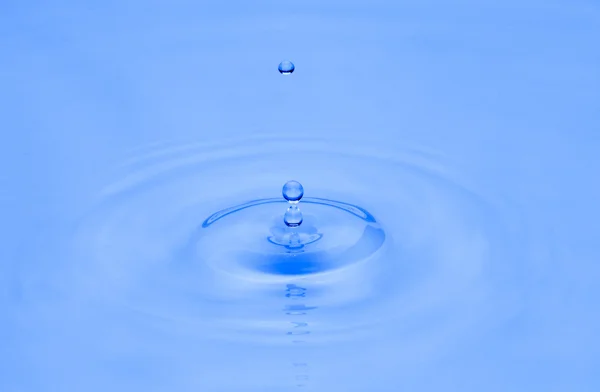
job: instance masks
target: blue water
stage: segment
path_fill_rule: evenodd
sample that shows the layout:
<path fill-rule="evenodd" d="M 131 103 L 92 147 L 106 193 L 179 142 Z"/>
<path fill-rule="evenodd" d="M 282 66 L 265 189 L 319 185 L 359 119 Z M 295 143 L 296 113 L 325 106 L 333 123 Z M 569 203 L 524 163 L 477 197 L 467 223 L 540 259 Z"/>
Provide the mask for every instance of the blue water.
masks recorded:
<path fill-rule="evenodd" d="M 0 114 L 2 134 L 2 262 L 0 266 L 0 391 L 361 391 L 599 391 L 600 342 L 598 237 L 599 228 L 600 68 L 600 7 L 592 2 L 473 2 L 309 1 L 299 2 L 82 2 L 64 1 L 0 4 Z M 282 196 L 282 185 L 293 178 L 303 185 L 302 224 L 288 228 L 282 220 L 289 204 Z M 296 71 L 284 78 L 277 69 L 284 58 L 294 59 Z"/>

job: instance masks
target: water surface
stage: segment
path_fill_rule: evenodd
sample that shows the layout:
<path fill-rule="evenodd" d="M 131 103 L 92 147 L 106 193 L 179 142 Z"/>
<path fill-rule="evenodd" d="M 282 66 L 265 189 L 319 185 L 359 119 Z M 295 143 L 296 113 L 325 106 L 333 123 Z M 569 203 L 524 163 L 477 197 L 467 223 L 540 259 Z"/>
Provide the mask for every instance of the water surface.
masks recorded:
<path fill-rule="evenodd" d="M 1 19 L 3 59 L 0 69 L 3 142 L 2 155 L 3 262 L 0 267 L 3 349 L 0 365 L 0 386 L 7 391 L 81 390 L 212 391 L 396 391 L 404 389 L 430 391 L 593 391 L 598 388 L 599 320 L 594 311 L 598 296 L 598 185 L 598 56 L 593 47 L 599 37 L 600 9 L 590 3 L 484 2 L 439 3 L 338 2 L 197 4 L 179 2 L 77 4 L 68 1 L 36 6 L 5 4 Z M 286 210 L 280 186 L 294 178 L 306 188 L 301 207 L 307 232 L 314 229 L 340 252 L 328 260 L 305 258 L 301 268 L 261 252 Z M 243 209 L 202 227 L 213 213 L 251 201 L 281 199 Z M 315 202 L 323 199 L 362 209 L 374 217 L 372 221 Z M 285 58 L 293 59 L 296 71 L 284 78 L 276 67 Z M 373 233 L 371 247 L 352 248 L 365 233 Z"/>

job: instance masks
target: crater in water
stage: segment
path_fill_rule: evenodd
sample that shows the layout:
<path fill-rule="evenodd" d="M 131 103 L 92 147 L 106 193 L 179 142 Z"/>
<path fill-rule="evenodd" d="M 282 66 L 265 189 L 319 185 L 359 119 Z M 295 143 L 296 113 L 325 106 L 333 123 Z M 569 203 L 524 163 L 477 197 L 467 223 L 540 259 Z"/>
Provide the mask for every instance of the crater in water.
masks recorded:
<path fill-rule="evenodd" d="M 216 212 L 207 218 L 202 225 L 202 229 L 194 240 L 197 251 L 198 259 L 202 259 L 215 268 L 246 276 L 263 273 L 275 276 L 299 276 L 329 272 L 348 267 L 372 257 L 384 245 L 386 234 L 373 215 L 361 207 L 342 202 L 320 198 L 302 198 L 303 219 L 302 224 L 296 227 L 288 227 L 282 218 L 286 200 L 272 198 L 252 201 Z"/>

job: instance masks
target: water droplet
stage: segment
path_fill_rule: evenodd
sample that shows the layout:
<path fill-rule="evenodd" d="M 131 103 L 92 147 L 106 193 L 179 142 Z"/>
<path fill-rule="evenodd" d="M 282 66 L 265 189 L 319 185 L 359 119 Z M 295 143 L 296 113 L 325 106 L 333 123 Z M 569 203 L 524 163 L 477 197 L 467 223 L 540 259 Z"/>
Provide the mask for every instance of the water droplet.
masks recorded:
<path fill-rule="evenodd" d="M 298 182 L 293 180 L 288 182 L 283 186 L 282 193 L 284 198 L 290 202 L 298 202 L 302 198 L 304 194 L 304 190 L 302 185 Z"/>
<path fill-rule="evenodd" d="M 295 68 L 294 64 L 290 61 L 285 60 L 280 63 L 278 69 L 281 74 L 285 75 L 289 75 L 293 73 L 295 69 Z"/>
<path fill-rule="evenodd" d="M 297 205 L 291 205 L 287 210 L 284 216 L 284 220 L 285 224 L 289 227 L 295 227 L 299 226 L 302 222 L 303 221 L 303 217 L 301 212 Z"/>

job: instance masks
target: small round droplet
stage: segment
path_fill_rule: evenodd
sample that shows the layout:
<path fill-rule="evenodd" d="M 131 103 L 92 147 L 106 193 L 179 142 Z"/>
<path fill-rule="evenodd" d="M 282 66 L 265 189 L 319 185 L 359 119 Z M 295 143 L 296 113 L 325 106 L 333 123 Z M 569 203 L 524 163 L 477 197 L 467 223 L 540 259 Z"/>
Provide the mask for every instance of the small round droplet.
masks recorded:
<path fill-rule="evenodd" d="M 287 210 L 284 216 L 284 223 L 289 227 L 299 227 L 303 220 L 303 218 L 302 214 L 297 205 L 291 205 Z"/>
<path fill-rule="evenodd" d="M 288 182 L 283 186 L 282 193 L 284 198 L 290 202 L 297 202 L 303 197 L 304 191 L 303 186 L 298 182 L 293 180 Z"/>
<path fill-rule="evenodd" d="M 285 60 L 280 63 L 278 69 L 281 74 L 285 75 L 289 75 L 293 73 L 295 69 L 295 68 L 294 64 L 290 61 Z"/>

